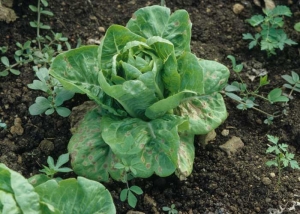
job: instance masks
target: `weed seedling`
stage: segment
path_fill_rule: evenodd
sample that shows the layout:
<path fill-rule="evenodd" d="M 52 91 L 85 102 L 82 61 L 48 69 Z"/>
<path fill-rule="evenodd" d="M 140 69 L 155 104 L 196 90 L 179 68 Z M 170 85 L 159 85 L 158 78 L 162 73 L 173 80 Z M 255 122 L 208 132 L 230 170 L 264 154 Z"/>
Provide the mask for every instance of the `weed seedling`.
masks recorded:
<path fill-rule="evenodd" d="M 164 209 L 162 210 L 169 213 L 167 214 L 178 214 L 178 212 L 175 208 L 175 204 L 172 204 L 171 207 L 164 206 L 162 209 Z"/>
<path fill-rule="evenodd" d="M 267 118 L 264 122 L 267 124 L 271 124 L 274 118 L 280 115 L 277 115 L 268 113 L 258 108 L 258 104 L 255 102 L 256 98 L 269 102 L 271 104 L 278 102 L 287 102 L 289 101 L 288 97 L 282 95 L 282 91 L 280 88 L 276 88 L 270 91 L 266 98 L 258 93 L 262 86 L 269 84 L 268 75 L 260 76 L 259 85 L 252 91 L 248 90 L 247 85 L 243 80 L 240 75 L 243 68 L 243 64 L 237 64 L 234 56 L 230 55 L 226 57 L 231 60 L 233 69 L 241 82 L 235 81 L 225 87 L 225 94 L 232 99 L 238 102 L 237 108 L 241 110 L 246 110 L 251 108 L 261 113 L 266 114 Z"/>
<path fill-rule="evenodd" d="M 279 144 L 279 142 L 278 144 L 279 138 L 271 135 L 267 135 L 268 139 L 268 141 L 272 143 L 274 145 L 267 145 L 269 146 L 267 150 L 266 149 L 266 153 L 271 153 L 275 154 L 275 159 L 267 161 L 266 164 L 268 167 L 273 166 L 277 167 L 278 171 L 278 177 L 277 186 L 278 188 L 281 183 L 282 171 L 282 169 L 287 167 L 289 166 L 293 169 L 300 169 L 298 163 L 294 158 L 295 155 L 293 153 L 289 153 L 288 150 L 288 145 L 283 143 Z"/>
<path fill-rule="evenodd" d="M 113 166 L 117 169 L 120 169 L 126 171 L 122 180 L 125 184 L 126 183 L 127 188 L 123 189 L 120 194 L 120 200 L 122 201 L 126 201 L 127 199 L 128 204 L 133 208 L 135 208 L 137 203 L 137 198 L 135 195 L 135 194 L 139 195 L 143 194 L 143 190 L 139 187 L 135 185 L 131 186 L 130 187 L 128 181 L 134 178 L 134 176 L 136 173 L 136 169 L 130 165 L 127 164 L 126 159 L 125 161 L 123 158 L 122 163 L 118 163 Z"/>
<path fill-rule="evenodd" d="M 58 159 L 56 164 L 54 163 L 54 159 L 50 156 L 48 156 L 47 161 L 49 167 L 43 165 L 44 169 L 43 169 L 39 171 L 45 173 L 48 177 L 53 178 L 56 173 L 61 172 L 65 173 L 73 171 L 73 170 L 67 167 L 60 167 L 69 161 L 69 154 L 67 153 L 65 154 L 60 155 Z"/>
<path fill-rule="evenodd" d="M 284 21 L 283 16 L 291 17 L 292 14 L 290 10 L 287 6 L 276 6 L 273 10 L 263 9 L 265 16 L 259 15 L 255 15 L 250 18 L 246 20 L 251 26 L 256 27 L 260 25 L 261 31 L 253 36 L 253 35 L 249 33 L 243 34 L 243 39 L 252 41 L 249 44 L 249 49 L 252 49 L 255 45 L 260 45 L 261 49 L 267 51 L 268 56 L 272 55 L 276 55 L 275 49 L 283 50 L 285 45 L 296 45 L 297 43 L 287 37 L 287 35 L 283 29 Z"/>
<path fill-rule="evenodd" d="M 28 87 L 35 90 L 40 90 L 48 94 L 47 98 L 41 96 L 37 97 L 34 104 L 29 107 L 29 111 L 31 115 L 38 115 L 44 113 L 50 115 L 56 111 L 60 116 L 67 117 L 71 111 L 67 108 L 61 106 L 64 101 L 71 99 L 75 93 L 65 90 L 62 86 L 54 77 L 49 76 L 49 72 L 48 69 L 53 60 L 56 55 L 62 52 L 62 43 L 69 49 L 71 48 L 67 38 L 63 37 L 61 33 L 52 33 L 52 37 L 47 34 L 44 38 L 40 33 L 41 29 L 49 30 L 51 26 L 41 23 L 41 15 L 53 16 L 52 12 L 42 8 L 48 6 L 47 0 L 38 0 L 37 7 L 32 5 L 29 6 L 30 10 L 37 13 L 37 20 L 29 22 L 31 27 L 36 28 L 37 32 L 36 39 L 31 41 L 27 41 L 23 44 L 17 42 L 16 45 L 18 49 L 14 55 L 16 62 L 12 64 L 6 56 L 1 57 L 1 61 L 5 68 L 4 70 L 0 72 L 0 76 L 7 76 L 9 72 L 19 76 L 20 72 L 17 68 L 18 66 L 27 64 L 32 62 L 36 65 L 33 68 L 39 80 L 34 80 Z M 3 54 L 6 51 L 7 47 L 1 47 L 0 50 Z"/>
<path fill-rule="evenodd" d="M 291 89 L 290 93 L 288 95 L 289 98 L 291 98 L 293 92 L 295 91 L 300 93 L 300 79 L 298 74 L 293 71 L 292 70 L 291 75 L 282 75 L 282 77 L 284 80 L 288 82 L 289 83 L 284 84 L 283 86 L 286 88 Z"/>
<path fill-rule="evenodd" d="M 36 73 L 39 80 L 34 80 L 32 84 L 28 84 L 28 88 L 36 90 L 40 90 L 48 94 L 47 98 L 41 96 L 37 97 L 34 104 L 29 107 L 29 111 L 31 115 L 37 115 L 41 114 L 45 112 L 46 115 L 50 115 L 56 111 L 60 116 L 65 117 L 69 116 L 71 112 L 68 108 L 61 106 L 64 101 L 71 99 L 74 95 L 74 93 L 70 91 L 64 89 L 58 80 L 49 75 L 49 70 L 45 67 L 38 69 L 38 67 L 34 66 L 33 69 Z"/>

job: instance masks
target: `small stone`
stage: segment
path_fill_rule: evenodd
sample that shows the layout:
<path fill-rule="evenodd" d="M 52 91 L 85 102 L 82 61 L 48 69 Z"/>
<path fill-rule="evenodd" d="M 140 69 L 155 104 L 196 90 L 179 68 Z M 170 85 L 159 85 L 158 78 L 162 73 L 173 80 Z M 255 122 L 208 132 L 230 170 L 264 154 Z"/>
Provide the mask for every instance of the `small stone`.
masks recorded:
<path fill-rule="evenodd" d="M 239 137 L 234 136 L 224 144 L 219 146 L 220 149 L 226 152 L 228 156 L 229 156 L 237 152 L 237 150 L 243 147 L 244 147 L 244 143 L 242 141 Z"/>
<path fill-rule="evenodd" d="M 214 140 L 216 136 L 216 134 L 215 130 L 213 130 L 208 133 L 209 134 L 204 135 L 200 135 L 199 137 L 199 141 L 202 146 L 205 147 L 208 143 L 209 142 Z"/>
<path fill-rule="evenodd" d="M 266 203 L 270 203 L 271 202 L 271 198 L 267 198 L 265 199 Z"/>
<path fill-rule="evenodd" d="M 259 213 L 260 213 L 261 209 L 260 211 L 260 207 L 255 207 L 254 210 Z"/>
<path fill-rule="evenodd" d="M 221 134 L 224 136 L 228 136 L 229 134 L 229 130 L 227 129 L 223 129 L 225 130 L 222 130 Z"/>
<path fill-rule="evenodd" d="M 50 152 L 54 150 L 54 144 L 53 142 L 46 139 L 45 139 L 41 141 L 39 145 L 39 147 L 41 150 L 43 152 L 48 155 L 50 154 Z"/>
<path fill-rule="evenodd" d="M 273 182 L 267 177 L 263 177 L 262 180 L 263 184 L 267 186 L 271 184 Z"/>
<path fill-rule="evenodd" d="M 130 210 L 125 214 L 146 214 L 143 212 L 136 211 Z"/>
<path fill-rule="evenodd" d="M 98 31 L 102 33 L 106 32 L 105 31 L 105 28 L 103 27 L 98 27 Z"/>
<path fill-rule="evenodd" d="M 274 178 L 276 176 L 275 173 L 271 172 L 273 173 L 270 173 L 270 177 Z"/>
<path fill-rule="evenodd" d="M 23 135 L 22 134 L 24 133 L 24 129 L 21 125 L 22 123 L 21 119 L 17 117 L 16 119 L 15 117 L 14 124 L 10 129 L 11 134 Z"/>
<path fill-rule="evenodd" d="M 235 3 L 233 7 L 233 11 L 235 14 L 239 14 L 244 10 L 244 6 L 238 3 L 237 3 L 236 4 Z"/>
<path fill-rule="evenodd" d="M 300 177 L 298 177 L 298 181 L 300 182 Z"/>

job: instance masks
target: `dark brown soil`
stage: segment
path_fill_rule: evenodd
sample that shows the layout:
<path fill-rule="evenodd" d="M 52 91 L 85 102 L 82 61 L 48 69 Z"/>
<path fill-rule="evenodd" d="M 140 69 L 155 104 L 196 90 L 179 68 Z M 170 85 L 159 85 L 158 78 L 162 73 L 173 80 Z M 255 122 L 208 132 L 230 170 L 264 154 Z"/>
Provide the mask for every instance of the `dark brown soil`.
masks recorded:
<path fill-rule="evenodd" d="M 300 163 L 300 94 L 294 93 L 294 99 L 289 102 L 288 115 L 276 119 L 273 125 L 268 126 L 263 123 L 265 116 L 253 110 L 241 111 L 236 108 L 236 103 L 226 98 L 229 115 L 227 120 L 216 131 L 218 136 L 204 149 L 196 142 L 196 156 L 192 175 L 185 181 L 179 181 L 176 176 L 164 178 L 153 177 L 146 179 L 133 181 L 143 189 L 144 193 L 139 199 L 137 206 L 134 210 L 146 213 L 163 213 L 162 207 L 174 204 L 180 213 L 198 213 L 223 214 L 227 213 L 240 214 L 268 213 L 268 208 L 290 207 L 293 201 L 300 201 L 300 171 L 284 169 L 282 185 L 276 190 L 277 170 L 266 166 L 265 162 L 274 156 L 264 154 L 268 143 L 266 135 L 274 135 L 280 137 L 280 141 L 288 144 L 297 159 Z M 225 57 L 230 54 L 235 56 L 238 61 L 248 65 L 244 72 L 251 74 L 252 69 L 265 69 L 268 73 L 271 84 L 260 91 L 265 95 L 274 87 L 281 87 L 285 81 L 280 76 L 294 71 L 300 74 L 299 45 L 287 47 L 276 55 L 269 58 L 257 48 L 249 51 L 247 42 L 242 39 L 242 34 L 248 32 L 255 33 L 254 29 L 247 24 L 244 20 L 255 14 L 261 13 L 261 8 L 254 5 L 252 1 L 216 0 L 212 1 L 208 0 L 166 0 L 167 6 L 173 10 L 180 9 L 186 9 L 189 13 L 193 24 L 192 37 L 192 50 L 201 58 L 216 60 L 230 67 L 232 63 Z M 0 162 L 21 173 L 26 177 L 36 174 L 46 162 L 48 154 L 56 159 L 60 154 L 66 153 L 68 141 L 71 136 L 68 118 L 63 118 L 55 114 L 50 116 L 33 116 L 29 114 L 28 108 L 41 93 L 29 89 L 27 85 L 35 79 L 34 72 L 29 65 L 20 67 L 21 75 L 17 76 L 11 74 L 0 78 L 0 119 L 7 123 L 8 129 L 0 131 Z M 46 23 L 50 23 L 53 31 L 62 33 L 69 38 L 73 46 L 80 37 L 85 45 L 89 39 L 100 39 L 104 34 L 99 27 L 106 29 L 113 23 L 125 25 L 135 10 L 148 5 L 160 4 L 159 0 L 154 1 L 138 0 L 117 0 L 97 1 L 76 0 L 64 1 L 54 0 L 49 2 L 49 8 L 56 16 L 42 21 Z M 28 1 L 16 0 L 14 8 L 19 19 L 12 23 L 0 22 L 0 46 L 10 46 L 7 55 L 12 61 L 16 42 L 23 42 L 34 39 L 36 35 L 35 29 L 29 26 L 28 22 L 35 19 L 35 15 L 28 9 L 28 4 L 36 4 L 34 0 Z M 285 18 L 286 30 L 290 38 L 300 43 L 300 34 L 293 30 L 293 25 L 300 20 L 300 12 L 297 3 L 289 5 L 293 13 L 292 18 Z M 233 155 L 229 156 L 218 147 L 233 136 L 240 137 L 246 146 Z M 124 184 L 120 183 L 106 184 L 113 196 L 118 213 L 126 213 L 130 208 L 127 204 L 120 201 L 118 196 Z M 19 135 L 11 131 L 15 118 L 20 118 L 24 132 Z M 66 103 L 67 107 L 71 108 L 80 104 L 88 99 L 83 96 L 75 96 L 72 100 Z M 260 107 L 266 111 L 272 112 L 283 108 L 279 105 L 272 106 L 262 102 Z M 233 13 L 232 8 L 235 3 L 242 3 L 246 8 L 238 15 Z M 46 149 L 39 143 L 45 139 L 53 142 L 54 148 Z M 256 85 L 244 75 L 245 80 L 250 87 Z M 229 135 L 224 137 L 221 133 L 225 129 L 229 129 Z M 282 0 L 275 3 L 287 5 L 288 0 Z M 236 75 L 232 71 L 230 81 L 236 80 Z M 297 208 L 289 213 L 300 213 L 300 207 Z M 271 172 L 276 173 L 275 177 L 270 176 Z M 266 184 L 267 177 L 272 183 Z"/>

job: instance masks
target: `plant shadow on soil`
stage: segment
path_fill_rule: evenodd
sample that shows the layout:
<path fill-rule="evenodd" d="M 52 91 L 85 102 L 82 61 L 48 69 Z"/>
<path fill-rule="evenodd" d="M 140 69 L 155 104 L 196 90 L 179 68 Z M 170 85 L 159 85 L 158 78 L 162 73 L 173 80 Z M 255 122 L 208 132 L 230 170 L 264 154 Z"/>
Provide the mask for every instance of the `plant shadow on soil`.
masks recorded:
<path fill-rule="evenodd" d="M 218 136 L 205 150 L 200 146 L 196 137 L 196 156 L 192 175 L 185 181 L 180 181 L 174 176 L 163 178 L 153 177 L 146 179 L 132 181 L 144 189 L 144 194 L 139 198 L 136 210 L 146 213 L 163 213 L 162 207 L 175 204 L 177 210 L 183 213 L 267 213 L 268 208 L 279 208 L 280 205 L 290 207 L 292 201 L 299 201 L 300 189 L 300 171 L 286 169 L 283 173 L 282 184 L 278 191 L 275 190 L 277 177 L 270 177 L 271 172 L 277 173 L 276 168 L 268 168 L 264 162 L 273 157 L 264 153 L 267 148 L 267 139 L 266 134 L 274 135 L 280 137 L 280 142 L 285 142 L 289 145 L 297 160 L 300 161 L 300 94 L 293 94 L 294 99 L 289 102 L 288 115 L 275 120 L 273 125 L 267 126 L 262 121 L 266 118 L 259 113 L 252 110 L 240 111 L 236 109 L 236 103 L 225 97 L 229 114 L 228 118 L 216 131 Z M 187 1 L 169 0 L 166 5 L 173 11 L 177 9 L 186 9 L 189 13 L 193 24 L 192 33 L 192 49 L 198 57 L 206 59 L 216 60 L 230 67 L 230 61 L 225 57 L 230 54 L 235 56 L 238 62 L 246 63 L 247 67 L 243 72 L 251 74 L 253 68 L 257 70 L 265 69 L 268 73 L 271 84 L 263 88 L 261 92 L 265 95 L 274 87 L 281 87 L 284 82 L 280 75 L 289 74 L 292 70 L 300 74 L 299 45 L 287 47 L 276 55 L 269 58 L 257 48 L 249 51 L 247 42 L 242 40 L 242 33 L 254 33 L 254 29 L 247 24 L 244 20 L 255 14 L 261 14 L 261 8 L 255 6 L 252 1 L 214 0 L 191 0 Z M 31 116 L 28 111 L 28 107 L 33 103 L 39 92 L 28 89 L 27 85 L 35 79 L 34 74 L 30 66 L 20 67 L 22 75 L 16 76 L 11 74 L 6 77 L 1 77 L 0 84 L 0 118 L 7 123 L 8 129 L 0 131 L 0 162 L 28 177 L 38 172 L 42 165 L 46 165 L 47 155 L 57 158 L 60 154 L 66 153 L 68 141 L 71 136 L 68 118 L 63 118 L 56 115 L 48 116 Z M 80 0 L 60 1 L 54 0 L 50 2 L 49 8 L 56 16 L 42 22 L 49 22 L 54 32 L 62 32 L 64 36 L 69 38 L 74 47 L 77 39 L 81 38 L 84 44 L 90 39 L 100 39 L 104 34 L 100 27 L 106 29 L 113 23 L 125 25 L 135 10 L 148 5 L 159 4 L 161 1 L 129 0 L 86 1 Z M 16 41 L 23 43 L 35 37 L 35 30 L 27 24 L 36 17 L 28 8 L 29 4 L 37 4 L 32 0 L 27 2 L 19 0 L 15 2 L 14 8 L 19 18 L 13 23 L 0 22 L 0 46 L 9 46 L 8 57 L 12 60 Z M 300 13 L 299 6 L 295 3 L 289 6 L 293 13 L 293 17 L 285 19 L 287 33 L 291 39 L 300 43 L 300 34 L 293 31 L 293 25 L 300 20 Z M 246 146 L 230 157 L 218 148 L 222 144 L 233 136 L 240 137 Z M 118 196 L 120 191 L 125 185 L 121 183 L 105 184 L 112 194 L 117 208 L 117 213 L 126 213 L 130 208 L 127 204 L 120 201 Z M 72 100 L 66 103 L 67 107 L 71 108 L 84 102 L 87 98 L 81 95 L 76 95 Z M 14 123 L 15 118 L 20 118 L 24 131 L 18 134 L 10 130 Z M 272 105 L 261 103 L 261 108 L 272 112 L 283 108 L 279 105 Z M 243 11 L 237 15 L 233 13 L 232 8 L 235 3 L 242 3 L 245 7 Z M 229 136 L 222 136 L 221 132 L 225 129 L 229 130 Z M 236 80 L 236 76 L 231 72 L 230 81 Z M 267 177 L 272 183 L 267 185 L 263 182 Z M 287 0 L 275 2 L 279 4 L 287 4 Z M 254 84 L 245 76 L 250 87 Z M 45 139 L 49 141 L 46 145 L 40 143 Z M 299 206 L 294 213 L 300 212 Z"/>

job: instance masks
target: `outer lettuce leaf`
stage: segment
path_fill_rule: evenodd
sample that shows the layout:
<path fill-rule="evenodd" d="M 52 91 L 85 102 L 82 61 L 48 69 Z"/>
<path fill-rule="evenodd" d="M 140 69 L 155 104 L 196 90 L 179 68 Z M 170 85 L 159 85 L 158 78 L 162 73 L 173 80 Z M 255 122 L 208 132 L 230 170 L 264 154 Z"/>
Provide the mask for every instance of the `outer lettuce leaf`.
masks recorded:
<path fill-rule="evenodd" d="M 139 160 L 144 166 L 146 169 L 140 172 L 140 169 L 137 169 L 137 177 L 145 177 L 144 172 L 146 170 L 149 172 L 156 174 L 163 177 L 168 176 L 174 172 L 177 167 L 177 163 L 178 159 L 177 155 L 179 147 L 180 141 L 178 133 L 179 126 L 182 127 L 187 127 L 183 124 L 187 122 L 181 118 L 174 115 L 166 115 L 161 118 L 146 122 L 137 118 L 129 118 L 118 120 L 106 117 L 103 118 L 103 126 L 105 127 L 102 133 L 102 136 L 104 140 L 110 147 L 114 154 L 119 157 L 126 160 L 129 164 L 133 157 Z"/>
<path fill-rule="evenodd" d="M 203 79 L 203 69 L 202 69 L 197 57 L 193 54 L 188 52 L 183 53 L 178 59 L 178 68 L 181 78 L 181 86 L 180 91 L 186 90 L 190 90 L 195 92 L 198 94 L 203 94 L 204 92 L 204 86 L 205 82 Z"/>
<path fill-rule="evenodd" d="M 102 128 L 102 123 L 101 116 L 98 111 L 95 109 L 86 114 L 76 131 L 73 135 L 68 145 L 68 151 L 71 156 L 71 164 L 74 171 L 77 175 L 80 175 L 94 180 L 107 182 L 109 179 L 109 173 L 115 171 L 114 166 L 117 162 L 121 162 L 111 151 L 110 147 L 105 143 L 101 136 Z M 114 175 L 121 177 L 121 173 Z"/>
<path fill-rule="evenodd" d="M 89 180 L 83 177 L 78 177 L 77 180 L 73 178 L 64 180 L 58 182 L 54 180 L 50 180 L 36 187 L 35 186 L 35 191 L 39 194 L 42 200 L 50 204 L 62 213 L 82 214 L 101 213 L 105 214 L 108 213 L 116 213 L 112 198 L 108 190 L 101 184 L 95 181 Z"/>
<path fill-rule="evenodd" d="M 201 67 L 203 73 L 204 93 L 206 95 L 221 91 L 226 85 L 227 84 L 230 73 L 227 67 L 217 62 L 209 60 L 199 59 L 199 64 Z"/>
<path fill-rule="evenodd" d="M 16 214 L 20 213 L 40 214 L 40 201 L 39 196 L 34 190 L 33 186 L 29 184 L 29 183 L 23 176 L 16 172 L 7 168 L 4 164 L 0 163 L 0 213 L 7 213 Z"/>
<path fill-rule="evenodd" d="M 66 213 L 79 214 L 104 213 L 102 214 L 111 213 L 116 213 L 112 198 L 108 190 L 100 183 L 86 179 L 79 176 L 77 180 L 73 178 L 60 181 L 53 179 L 45 178 L 45 175 L 37 175 L 30 181 L 38 180 L 39 184 L 35 188 L 20 174 L 8 168 L 3 164 L 0 164 L 0 213 L 7 214 L 61 214 Z"/>
<path fill-rule="evenodd" d="M 193 135 L 185 133 L 184 134 L 180 134 L 180 144 L 178 154 L 178 166 L 175 173 L 179 178 L 180 180 L 184 180 L 192 173 L 194 160 L 195 154 L 194 139 L 194 135 Z"/>
<path fill-rule="evenodd" d="M 87 94 L 96 101 L 101 90 L 97 82 L 99 70 L 97 64 L 97 52 L 98 46 L 91 45 L 93 46 L 85 46 L 72 50 L 59 54 L 51 65 L 50 70 L 50 74 L 59 80 L 63 85 L 66 89 L 71 90 L 78 93 L 83 93 Z"/>
<path fill-rule="evenodd" d="M 174 44 L 176 56 L 179 56 L 182 52 L 186 51 L 190 52 L 191 26 L 191 24 L 188 13 L 184 10 L 178 10 L 170 15 L 170 8 L 155 5 L 148 7 L 142 8 L 136 11 L 133 16 L 125 26 L 133 32 L 145 38 L 149 38 L 153 36 L 159 36 L 170 41 Z"/>
<path fill-rule="evenodd" d="M 65 88 L 74 92 L 87 94 L 88 96 L 102 106 L 102 108 L 115 115 L 126 115 L 126 112 L 122 111 L 122 109 L 114 108 L 115 107 L 112 100 L 104 94 L 99 85 L 98 80 L 99 71 L 97 59 L 97 52 L 98 46 L 85 46 L 77 49 L 71 50 L 58 55 L 55 59 L 51 65 L 50 70 L 50 74 L 60 81 Z"/>
<path fill-rule="evenodd" d="M 190 128 L 187 132 L 191 134 L 203 135 L 218 127 L 227 117 L 227 113 L 225 104 L 222 95 L 218 93 L 214 93 L 216 94 L 206 95 L 200 96 L 194 99 L 192 99 L 182 104 L 176 108 L 175 113 L 184 117 L 185 117 L 189 120 Z"/>

